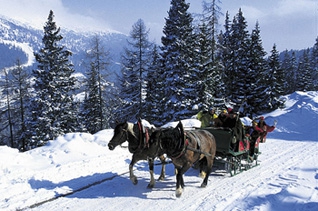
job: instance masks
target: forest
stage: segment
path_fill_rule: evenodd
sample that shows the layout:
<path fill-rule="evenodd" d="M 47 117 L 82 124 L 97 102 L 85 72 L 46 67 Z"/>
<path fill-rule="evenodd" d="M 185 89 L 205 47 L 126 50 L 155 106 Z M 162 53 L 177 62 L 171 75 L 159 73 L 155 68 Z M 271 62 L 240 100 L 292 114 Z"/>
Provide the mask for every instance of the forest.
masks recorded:
<path fill-rule="evenodd" d="M 260 24 L 257 22 L 251 33 L 247 29 L 247 23 L 241 9 L 232 17 L 226 12 L 224 24 L 219 21 L 222 15 L 218 0 L 204 1 L 202 13 L 197 18 L 188 12 L 190 5 L 184 0 L 171 0 L 171 4 L 164 27 L 160 45 L 154 43 L 149 40 L 149 30 L 142 19 L 137 20 L 132 27 L 127 44 L 121 55 L 121 71 L 115 83 L 108 80 L 110 55 L 97 35 L 90 43 L 91 48 L 87 50 L 87 57 L 85 63 L 87 67 L 87 77 L 84 83 L 78 81 L 75 70 L 70 59 L 72 52 L 59 43 L 64 38 L 54 20 L 54 14 L 51 10 L 43 28 L 44 32 L 41 49 L 34 53 L 37 65 L 30 75 L 22 66 L 21 60 L 17 60 L 15 68 L 6 72 L 0 84 L 3 98 L 0 123 L 0 144 L 10 146 L 24 151 L 41 146 L 60 135 L 72 132 L 88 132 L 92 134 L 107 128 L 113 128 L 116 123 L 126 121 L 135 121 L 139 118 L 145 119 L 156 126 L 160 126 L 168 122 L 190 118 L 202 109 L 213 107 L 220 109 L 229 104 L 243 116 L 254 117 L 263 113 L 284 107 L 284 100 L 282 96 L 298 91 L 318 91 L 318 38 L 313 46 L 302 50 L 302 55 L 298 56 L 292 51 L 278 52 L 275 42 L 268 56 L 262 45 Z"/>

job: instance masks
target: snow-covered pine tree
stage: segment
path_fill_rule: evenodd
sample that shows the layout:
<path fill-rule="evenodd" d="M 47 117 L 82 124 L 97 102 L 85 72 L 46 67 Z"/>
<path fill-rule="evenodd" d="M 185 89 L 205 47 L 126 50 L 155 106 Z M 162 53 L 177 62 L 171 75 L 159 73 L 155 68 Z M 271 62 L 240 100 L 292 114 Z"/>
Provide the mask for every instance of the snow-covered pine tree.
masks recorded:
<path fill-rule="evenodd" d="M 268 110 L 272 110 L 276 109 L 282 105 L 283 105 L 283 103 L 280 98 L 284 91 L 283 84 L 284 86 L 284 73 L 280 63 L 279 57 L 279 53 L 276 48 L 276 44 L 274 44 L 269 57 L 268 60 L 269 71 L 267 76 L 265 76 L 267 87 L 268 85 L 269 91 L 269 95 L 270 97 L 268 103 Z"/>
<path fill-rule="evenodd" d="M 231 54 L 230 46 L 231 34 L 231 23 L 229 15 L 228 11 L 225 16 L 224 32 L 221 31 L 218 37 L 218 42 L 219 46 L 218 53 L 218 57 L 221 61 L 222 69 L 220 74 L 222 79 L 224 83 L 223 87 L 225 90 L 223 91 L 223 95 L 217 97 L 221 98 L 224 98 L 229 95 L 229 90 L 230 89 L 226 88 L 230 86 L 230 78 L 229 80 L 230 75 L 229 71 L 231 64 L 231 58 L 230 60 Z"/>
<path fill-rule="evenodd" d="M 15 114 L 17 121 L 15 124 L 15 127 L 17 131 L 16 137 L 17 147 L 18 147 L 20 151 L 26 151 L 27 149 L 27 141 L 23 135 L 26 131 L 25 121 L 27 114 L 27 106 L 30 99 L 30 95 L 29 90 L 31 86 L 30 81 L 30 76 L 28 72 L 23 68 L 19 59 L 18 59 L 16 63 L 16 68 L 10 71 L 10 72 L 12 76 L 12 80 L 10 83 L 15 91 L 15 101 L 14 106 L 16 110 Z"/>
<path fill-rule="evenodd" d="M 4 69 L 5 76 L 0 80 L 0 84 L 2 96 L 5 102 L 1 108 L 0 117 L 0 125 L 1 129 L 0 134 L 0 144 L 4 144 L 12 147 L 17 148 L 21 151 L 26 151 L 27 140 L 22 136 L 26 129 L 24 123 L 26 122 L 24 121 L 26 114 L 26 106 L 29 99 L 30 77 L 26 70 L 23 68 L 19 59 L 17 59 L 16 66 L 12 69 Z"/>
<path fill-rule="evenodd" d="M 221 8 L 217 5 L 221 2 L 217 0 L 213 0 L 210 2 L 203 1 L 203 16 L 202 25 L 198 28 L 200 28 L 199 43 L 200 41 L 200 57 L 199 66 L 202 77 L 200 77 L 200 82 L 202 79 L 203 85 L 204 83 L 201 100 L 202 104 L 210 106 L 214 105 L 214 97 L 220 98 L 224 97 L 225 89 L 223 79 L 221 73 L 222 67 L 219 54 L 220 53 L 219 48 L 217 42 L 218 29 L 219 23 L 218 23 L 220 15 L 222 15 Z"/>
<path fill-rule="evenodd" d="M 208 37 L 208 30 L 204 21 L 199 27 L 199 31 L 197 37 L 199 38 L 198 41 L 199 50 L 198 59 L 198 77 L 197 86 L 201 87 L 198 94 L 197 102 L 192 102 L 195 104 L 200 106 L 198 107 L 210 107 L 213 103 L 216 90 L 215 91 L 216 77 L 218 76 L 213 68 L 212 56 L 210 41 Z"/>
<path fill-rule="evenodd" d="M 87 50 L 86 60 L 90 65 L 89 70 L 87 73 L 88 76 L 86 86 L 85 94 L 85 98 L 83 104 L 83 109 L 81 113 L 82 124 L 84 125 L 86 129 L 89 133 L 93 134 L 103 129 L 107 128 L 109 119 L 107 119 L 108 113 L 106 109 L 106 103 L 109 102 L 105 99 L 106 97 L 106 92 L 110 95 L 111 93 L 109 88 L 106 87 L 111 87 L 111 83 L 104 80 L 108 77 L 107 72 L 107 68 L 109 64 L 109 51 L 106 50 L 102 43 L 101 38 L 97 35 L 92 38 L 90 45 L 90 49 Z"/>
<path fill-rule="evenodd" d="M 258 22 L 257 22 L 254 29 L 252 30 L 251 37 L 251 45 L 248 53 L 250 58 L 249 59 L 249 68 L 248 68 L 244 78 L 241 78 L 237 80 L 243 79 L 241 83 L 245 83 L 243 87 L 245 94 L 244 94 L 246 102 L 244 104 L 245 106 L 243 115 L 246 115 L 252 118 L 256 114 L 257 114 L 267 108 L 267 102 L 269 97 L 267 94 L 268 88 L 264 82 L 263 78 L 265 77 L 267 69 L 267 63 L 265 59 L 266 53 L 262 45 L 262 41 L 260 35 L 260 30 Z"/>
<path fill-rule="evenodd" d="M 312 72 L 313 76 L 313 82 L 314 90 L 318 91 L 318 38 L 317 36 L 316 41 L 312 49 L 311 56 L 311 66 L 313 73 Z"/>
<path fill-rule="evenodd" d="M 102 103 L 100 101 L 101 99 L 99 93 L 98 72 L 96 69 L 94 64 L 92 62 L 90 70 L 87 74 L 88 77 L 85 92 L 85 97 L 83 103 L 83 108 L 81 112 L 81 118 L 82 123 L 87 131 L 92 134 L 93 134 L 101 130 L 102 123 L 101 108 Z"/>
<path fill-rule="evenodd" d="M 296 61 L 295 52 L 293 51 L 290 52 L 286 50 L 283 53 L 283 57 L 281 66 L 282 70 L 283 68 L 285 81 L 284 90 L 284 95 L 292 93 L 296 91 L 296 87 L 297 82 L 296 79 L 297 65 Z"/>
<path fill-rule="evenodd" d="M 231 27 L 231 32 L 229 42 L 229 63 L 227 71 L 226 69 L 227 79 L 227 87 L 229 100 L 233 102 L 238 106 L 242 103 L 245 97 L 245 89 L 246 83 L 245 78 L 248 74 L 249 69 L 250 57 L 249 52 L 250 54 L 251 39 L 247 29 L 247 23 L 244 17 L 241 8 L 238 13 L 233 19 Z"/>
<path fill-rule="evenodd" d="M 305 50 L 304 50 L 303 54 L 300 58 L 298 66 L 297 77 L 297 90 L 300 91 L 313 91 L 314 89 L 313 79 L 312 75 L 313 73 L 310 58 L 310 50 L 309 48 Z"/>
<path fill-rule="evenodd" d="M 14 123 L 14 108 L 13 104 L 14 102 L 12 98 L 12 94 L 14 93 L 14 90 L 10 83 L 9 84 L 10 80 L 9 71 L 7 70 L 3 70 L 5 76 L 3 82 L 1 79 L 1 85 L 3 98 L 4 102 L 4 106 L 1 107 L 1 128 L 1 132 L 0 137 L 3 138 L 5 137 L 6 143 L 3 143 L 13 148 L 16 148 L 15 138 Z"/>
<path fill-rule="evenodd" d="M 116 113 L 118 114 L 120 120 L 124 120 L 135 121 L 139 118 L 144 118 L 145 94 L 146 79 L 145 78 L 150 65 L 149 61 L 151 61 L 151 53 L 153 44 L 148 40 L 149 31 L 146 27 L 143 20 L 139 19 L 133 26 L 130 34 L 130 38 L 128 41 L 128 45 L 125 49 L 124 53 L 122 56 L 122 78 L 120 79 L 121 83 L 121 93 L 120 97 L 123 104 Z"/>
<path fill-rule="evenodd" d="M 158 117 L 160 103 L 160 99 L 162 99 L 162 93 L 159 92 L 161 87 L 164 86 L 164 81 L 160 81 L 161 77 L 160 76 L 161 72 L 160 63 L 160 57 L 159 50 L 157 45 L 154 45 L 152 52 L 151 59 L 151 60 L 148 71 L 147 72 L 146 81 L 147 79 L 146 88 L 146 99 L 144 109 L 145 107 L 144 118 L 147 120 L 152 124 L 156 126 L 161 126 L 161 123 Z"/>
<path fill-rule="evenodd" d="M 36 53 L 34 53 L 36 60 L 38 63 L 38 69 L 33 70 L 35 95 L 32 99 L 30 105 L 31 115 L 27 122 L 28 136 L 30 140 L 31 147 L 35 147 L 55 138 L 59 135 L 75 131 L 77 126 L 77 115 L 73 100 L 73 92 L 75 88 L 76 79 L 72 74 L 74 71 L 73 67 L 68 58 L 73 54 L 58 43 L 64 38 L 60 34 L 60 28 L 57 28 L 56 24 L 53 20 L 54 16 L 52 9 L 49 14 L 48 19 L 44 27 L 44 36 L 42 40 L 44 46 Z"/>
<path fill-rule="evenodd" d="M 161 104 L 159 116 L 163 123 L 188 118 L 193 114 L 192 107 L 197 98 L 200 89 L 197 85 L 198 78 L 197 63 L 196 58 L 197 53 L 192 23 L 193 19 L 191 15 L 188 11 L 189 5 L 183 0 L 171 0 L 171 4 L 163 31 L 164 35 L 161 40 L 162 41 L 161 54 L 161 62 L 163 70 L 163 74 L 161 76 L 165 82 L 163 89 L 164 97 Z"/>

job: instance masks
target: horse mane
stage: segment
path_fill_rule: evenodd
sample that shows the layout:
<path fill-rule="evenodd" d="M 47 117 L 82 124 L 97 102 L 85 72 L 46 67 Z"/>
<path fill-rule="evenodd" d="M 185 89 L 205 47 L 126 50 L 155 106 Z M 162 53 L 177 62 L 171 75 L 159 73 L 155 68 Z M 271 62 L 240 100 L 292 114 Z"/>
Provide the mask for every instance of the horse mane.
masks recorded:
<path fill-rule="evenodd" d="M 130 122 L 127 122 L 127 131 L 134 137 L 138 140 L 139 139 L 136 135 L 134 129 L 133 131 L 134 124 Z"/>

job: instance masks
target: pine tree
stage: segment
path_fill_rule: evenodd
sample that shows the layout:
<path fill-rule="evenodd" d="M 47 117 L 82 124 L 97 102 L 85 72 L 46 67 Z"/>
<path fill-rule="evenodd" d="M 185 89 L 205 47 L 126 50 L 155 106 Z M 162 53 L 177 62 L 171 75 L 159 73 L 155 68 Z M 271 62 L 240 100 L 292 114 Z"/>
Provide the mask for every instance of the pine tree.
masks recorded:
<path fill-rule="evenodd" d="M 0 116 L 1 118 L 1 122 L 0 129 L 1 127 L 0 140 L 10 140 L 10 143 L 3 142 L 12 147 L 17 148 L 21 151 L 25 151 L 27 148 L 27 140 L 21 135 L 26 131 L 25 124 L 26 109 L 27 110 L 26 106 L 30 96 L 29 92 L 30 86 L 30 78 L 27 72 L 23 69 L 19 59 L 17 59 L 16 66 L 11 69 L 4 70 L 5 76 L 3 81 L 1 81 L 1 86 L 3 94 L 3 98 L 6 103 L 1 108 Z"/>
<path fill-rule="evenodd" d="M 245 106 L 243 115 L 247 115 L 251 117 L 255 114 L 257 114 L 266 108 L 266 102 L 268 101 L 267 88 L 266 84 L 265 84 L 263 79 L 267 70 L 267 63 L 265 59 L 266 53 L 262 45 L 262 41 L 260 35 L 260 30 L 258 22 L 257 22 L 254 29 L 252 30 L 251 37 L 251 45 L 248 53 L 249 55 L 249 67 L 245 76 L 240 79 L 244 79 L 240 83 L 245 83 L 243 87 L 245 94 L 244 94 L 246 102 L 244 104 Z"/>
<path fill-rule="evenodd" d="M 224 28 L 225 28 L 224 32 L 221 31 L 219 37 L 218 35 L 218 40 L 219 48 L 218 57 L 221 63 L 222 67 L 221 73 L 220 73 L 222 80 L 223 78 L 224 86 L 225 91 L 222 91 L 223 95 L 217 97 L 225 98 L 224 97 L 229 95 L 229 90 L 228 88 L 230 85 L 231 80 L 230 79 L 231 74 L 229 72 L 231 64 L 231 49 L 230 45 L 231 35 L 231 23 L 228 11 L 225 17 L 225 21 Z"/>
<path fill-rule="evenodd" d="M 312 49 L 311 58 L 311 68 L 313 72 L 312 74 L 313 76 L 313 90 L 318 90 L 318 38 L 317 36 L 316 41 Z"/>
<path fill-rule="evenodd" d="M 30 81 L 30 77 L 26 70 L 23 69 L 19 59 L 18 59 L 16 64 L 16 68 L 14 68 L 11 72 L 12 76 L 12 80 L 11 83 L 16 91 L 15 92 L 16 95 L 15 100 L 15 104 L 17 121 L 15 125 L 16 129 L 17 129 L 16 140 L 18 144 L 18 147 L 20 151 L 26 151 L 27 149 L 27 141 L 23 135 L 26 131 L 25 121 L 27 113 L 27 106 L 31 96 L 30 95 L 29 90 L 31 86 Z"/>
<path fill-rule="evenodd" d="M 159 92 L 164 83 L 164 81 L 160 81 L 160 69 L 161 71 L 159 59 L 160 60 L 159 50 L 157 45 L 154 45 L 152 52 L 150 65 L 148 70 L 147 73 L 146 80 L 147 78 L 146 89 L 146 97 L 144 117 L 152 124 L 153 124 L 160 127 L 161 123 L 158 119 L 158 115 L 160 108 L 159 109 L 160 103 L 160 94 Z"/>
<path fill-rule="evenodd" d="M 213 0 L 210 2 L 203 1 L 203 23 L 200 28 L 200 63 L 202 68 L 203 69 L 199 71 L 202 73 L 203 82 L 203 96 L 202 103 L 209 106 L 214 103 L 214 98 L 224 97 L 224 93 L 225 91 L 223 79 L 221 74 L 222 66 L 221 68 L 220 56 L 218 51 L 217 36 L 218 34 L 219 18 L 221 14 L 222 16 L 221 9 L 218 5 L 221 2 L 217 0 Z"/>
<path fill-rule="evenodd" d="M 197 102 L 193 103 L 202 107 L 210 107 L 213 103 L 214 97 L 216 93 L 216 84 L 217 76 L 216 72 L 213 68 L 213 64 L 212 59 L 213 55 L 211 55 L 211 43 L 208 37 L 208 29 L 204 23 L 198 27 L 200 30 L 198 36 L 197 34 L 199 45 L 198 64 L 198 72 L 199 72 L 198 76 L 197 87 L 201 87 L 198 93 L 198 97 Z"/>
<path fill-rule="evenodd" d="M 27 120 L 28 134 L 32 147 L 37 146 L 54 139 L 59 135 L 75 131 L 77 124 L 77 118 L 75 106 L 72 95 L 75 88 L 76 79 L 72 74 L 74 70 L 69 60 L 72 53 L 69 51 L 64 49 L 64 46 L 60 46 L 59 43 L 63 38 L 60 34 L 60 28 L 57 28 L 56 24 L 53 20 L 54 17 L 52 9 L 49 14 L 48 19 L 44 27 L 44 36 L 42 40 L 44 47 L 37 53 L 35 53 L 35 57 L 38 64 L 38 69 L 33 70 L 35 96 L 31 101 L 30 107 L 31 111 L 31 117 Z"/>
<path fill-rule="evenodd" d="M 140 118 L 144 118 L 145 94 L 144 90 L 146 89 L 146 82 L 145 78 L 150 64 L 151 59 L 152 43 L 148 40 L 149 30 L 147 30 L 143 20 L 139 19 L 133 26 L 132 32 L 131 30 L 130 35 L 130 40 L 128 40 L 128 46 L 125 50 L 124 54 L 122 57 L 122 68 L 121 91 L 122 95 L 120 96 L 123 103 L 123 105 L 118 112 L 118 114 L 122 120 L 129 120 L 134 121 Z"/>
<path fill-rule="evenodd" d="M 296 91 L 296 83 L 297 85 L 296 77 L 297 67 L 295 53 L 294 51 L 290 52 L 286 50 L 283 53 L 283 58 L 281 67 L 284 73 L 285 82 L 284 85 L 284 95 L 292 93 Z"/>
<path fill-rule="evenodd" d="M 311 68 L 312 68 L 311 64 L 310 63 L 310 49 L 308 49 L 304 51 L 302 57 L 301 57 L 298 65 L 297 84 L 297 90 L 300 91 L 310 91 L 314 90 L 314 87 L 312 75 L 313 72 Z"/>
<path fill-rule="evenodd" d="M 215 63 L 215 57 L 217 53 L 217 41 L 216 43 L 218 33 L 219 19 L 222 14 L 221 11 L 219 4 L 221 4 L 220 0 L 211 0 L 211 2 L 209 2 L 203 1 L 203 21 L 205 26 L 206 24 L 206 30 L 207 38 L 210 43 L 209 42 L 211 56 L 211 60 Z"/>
<path fill-rule="evenodd" d="M 90 68 L 87 74 L 88 75 L 85 98 L 83 104 L 83 110 L 81 113 L 81 118 L 83 123 L 85 127 L 89 133 L 93 134 L 99 131 L 108 127 L 106 119 L 107 119 L 108 113 L 106 109 L 107 106 L 106 93 L 111 95 L 111 92 L 108 92 L 112 84 L 105 80 L 108 76 L 107 71 L 107 67 L 109 64 L 109 51 L 106 50 L 101 41 L 100 37 L 96 35 L 91 42 L 91 48 L 87 52 L 87 60 L 90 64 Z"/>
<path fill-rule="evenodd" d="M 199 73 L 196 66 L 197 52 L 192 24 L 193 19 L 191 15 L 188 11 L 189 5 L 185 3 L 185 0 L 172 0 L 170 8 L 163 31 L 164 35 L 162 38 L 161 58 L 161 62 L 163 70 L 163 74 L 161 76 L 166 82 L 164 87 L 162 87 L 164 95 L 160 106 L 161 110 L 159 114 L 162 123 L 188 118 L 193 114 L 192 108 L 193 102 L 196 102 L 197 95 L 200 91 L 200 89 L 195 82 L 198 81 L 198 77 Z"/>
<path fill-rule="evenodd" d="M 227 76 L 226 77 L 228 81 L 227 86 L 229 100 L 233 102 L 238 106 L 242 103 L 245 97 L 245 89 L 246 81 L 243 79 L 249 74 L 248 72 L 250 69 L 249 65 L 250 63 L 250 57 L 249 52 L 250 54 L 251 39 L 249 34 L 247 30 L 247 23 L 244 17 L 241 8 L 237 15 L 233 19 L 231 27 L 231 31 L 229 43 L 229 65 L 226 71 Z"/>
<path fill-rule="evenodd" d="M 8 141 L 5 144 L 13 148 L 16 148 L 15 141 L 14 120 L 14 109 L 12 95 L 14 92 L 14 88 L 11 86 L 10 81 L 10 77 L 8 71 L 9 70 L 4 70 L 5 77 L 4 78 L 3 84 L 1 84 L 2 88 L 3 88 L 2 93 L 4 95 L 4 99 L 3 99 L 5 102 L 3 108 L 2 106 L 1 115 L 2 123 L 1 134 L 1 138 L 4 138 Z"/>
<path fill-rule="evenodd" d="M 85 128 L 89 133 L 93 134 L 101 130 L 102 124 L 102 120 L 103 116 L 101 114 L 101 109 L 102 111 L 101 105 L 103 104 L 99 101 L 101 100 L 99 93 L 100 92 L 99 88 L 98 77 L 98 72 L 96 69 L 94 64 L 92 62 L 91 67 L 91 68 L 89 73 L 87 73 L 88 77 L 87 82 L 87 86 L 85 94 L 85 98 L 83 102 L 83 109 L 81 113 L 81 118 L 85 127 Z"/>
<path fill-rule="evenodd" d="M 284 103 L 280 100 L 280 96 L 283 95 L 284 89 L 283 87 L 284 83 L 284 73 L 280 63 L 279 57 L 279 53 L 276 48 L 276 46 L 274 43 L 272 50 L 271 49 L 271 54 L 268 59 L 268 61 L 269 71 L 267 76 L 265 76 L 266 80 L 266 84 L 268 84 L 270 97 L 268 103 L 269 106 L 268 109 L 272 110 L 276 109 L 282 105 Z"/>

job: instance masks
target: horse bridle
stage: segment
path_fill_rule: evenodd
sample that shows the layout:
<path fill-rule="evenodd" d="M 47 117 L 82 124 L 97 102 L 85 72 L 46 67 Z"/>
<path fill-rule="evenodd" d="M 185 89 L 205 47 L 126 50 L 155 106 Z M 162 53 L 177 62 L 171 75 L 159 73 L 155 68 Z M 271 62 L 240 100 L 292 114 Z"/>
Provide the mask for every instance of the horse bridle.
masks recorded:
<path fill-rule="evenodd" d="M 126 136 L 125 141 L 124 141 L 118 145 L 120 145 L 120 147 L 125 148 L 121 145 L 125 142 L 128 141 L 128 130 L 126 129 L 122 129 L 123 133 L 120 137 L 119 140 L 121 140 L 121 139 L 124 135 L 125 133 Z"/>

